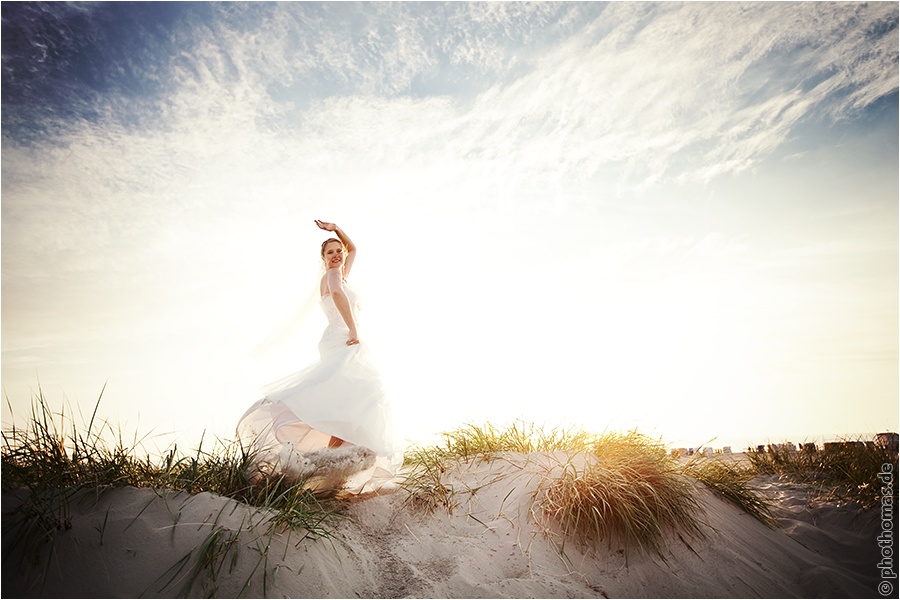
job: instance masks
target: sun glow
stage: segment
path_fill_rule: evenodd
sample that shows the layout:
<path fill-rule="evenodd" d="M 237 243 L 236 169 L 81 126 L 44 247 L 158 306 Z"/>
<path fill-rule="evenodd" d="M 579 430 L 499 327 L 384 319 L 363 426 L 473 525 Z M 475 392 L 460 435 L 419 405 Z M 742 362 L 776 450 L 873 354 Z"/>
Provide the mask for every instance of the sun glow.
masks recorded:
<path fill-rule="evenodd" d="M 449 286 L 437 260 L 416 277 L 412 290 L 367 280 L 367 290 L 377 318 L 368 325 L 392 382 L 403 430 L 415 438 L 464 422 L 525 420 L 553 425 L 578 424 L 592 430 L 639 427 L 684 437 L 709 435 L 722 417 L 718 410 L 702 411 L 708 419 L 698 418 L 696 410 L 735 398 L 731 379 L 739 369 L 754 364 L 752 331 L 740 321 L 733 292 L 701 279 L 686 278 L 654 285 L 629 284 L 621 274 L 572 279 L 565 274 L 579 266 L 560 267 L 551 261 L 532 265 L 529 278 L 494 271 L 490 265 L 479 275 L 468 273 L 462 283 Z"/>
<path fill-rule="evenodd" d="M 234 12 L 228 4 L 130 3 L 4 3 L 4 33 L 23 42 L 3 49 L 3 388 L 11 403 L 3 422 L 26 420 L 38 386 L 52 405 L 68 401 L 88 415 L 106 382 L 100 412 L 129 432 L 175 435 L 187 446 L 205 434 L 226 437 L 266 385 L 315 361 L 324 320 L 316 300 L 321 218 L 341 225 L 361 249 L 350 281 L 364 295 L 361 334 L 382 363 L 402 432 L 415 441 L 466 422 L 526 420 L 551 427 L 572 422 L 591 431 L 634 428 L 683 446 L 695 446 L 715 437 L 734 446 L 795 437 L 897 430 L 898 270 L 896 6 L 889 3 L 646 4 L 542 3 L 486 12 L 480 3 L 411 3 L 374 9 L 370 4 L 249 3 Z"/>

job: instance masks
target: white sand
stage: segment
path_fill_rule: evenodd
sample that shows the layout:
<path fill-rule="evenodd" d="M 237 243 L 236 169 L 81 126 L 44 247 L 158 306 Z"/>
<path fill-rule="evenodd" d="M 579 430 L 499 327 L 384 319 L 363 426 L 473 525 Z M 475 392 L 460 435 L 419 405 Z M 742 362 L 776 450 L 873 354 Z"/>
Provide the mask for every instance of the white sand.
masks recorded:
<path fill-rule="evenodd" d="M 550 457 L 543 455 L 509 455 L 494 461 L 465 463 L 448 474 L 458 505 L 451 514 L 438 508 L 432 515 L 407 505 L 405 491 L 358 498 L 347 502 L 346 517 L 335 522 L 331 539 L 305 537 L 296 531 L 267 534 L 267 514 L 212 494 L 158 493 L 148 489 L 121 488 L 83 495 L 69 504 L 70 529 L 57 532 L 55 543 L 41 546 L 42 563 L 18 565 L 22 546 L 10 551 L 13 540 L 4 524 L 3 597 L 166 597 L 215 595 L 219 597 L 500 597 L 875 597 L 878 513 L 857 514 L 852 508 L 810 503 L 808 488 L 768 477 L 758 481 L 783 509 L 779 528 L 770 528 L 704 490 L 698 493 L 704 505 L 705 539 L 684 539 L 670 534 L 664 558 L 633 551 L 627 556 L 617 545 L 583 549 L 573 540 L 564 540 L 540 522 L 532 497 Z M 214 577 L 205 569 L 195 570 L 200 549 L 213 531 L 219 531 Z M 16 493 L 3 494 L 4 514 L 18 505 Z"/>

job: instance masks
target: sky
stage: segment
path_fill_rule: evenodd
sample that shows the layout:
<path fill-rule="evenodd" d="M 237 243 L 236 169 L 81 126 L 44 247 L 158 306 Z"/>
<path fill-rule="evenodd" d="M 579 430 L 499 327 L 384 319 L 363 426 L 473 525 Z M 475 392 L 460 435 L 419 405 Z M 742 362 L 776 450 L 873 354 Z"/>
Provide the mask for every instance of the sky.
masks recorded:
<path fill-rule="evenodd" d="M 161 446 L 233 437 L 235 423 L 268 383 L 314 362 L 324 318 L 315 302 L 323 239 L 313 219 L 336 222 L 360 248 L 350 281 L 363 297 L 360 334 L 377 355 L 401 434 L 412 443 L 430 443 L 438 433 L 470 423 L 527 421 L 546 427 L 580 426 L 596 432 L 636 429 L 674 446 L 744 446 L 776 441 L 822 441 L 898 429 L 898 3 L 435 3 L 37 3 L 2 3 L 2 371 L 4 428 L 26 423 L 38 393 L 53 407 L 89 418 L 99 397 L 98 415 L 120 431 Z"/>

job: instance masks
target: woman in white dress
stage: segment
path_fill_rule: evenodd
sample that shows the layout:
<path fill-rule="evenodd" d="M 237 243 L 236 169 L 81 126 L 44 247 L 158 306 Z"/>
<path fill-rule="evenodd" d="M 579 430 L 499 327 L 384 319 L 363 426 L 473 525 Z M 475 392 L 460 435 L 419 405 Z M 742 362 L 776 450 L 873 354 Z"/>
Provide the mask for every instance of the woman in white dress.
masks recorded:
<path fill-rule="evenodd" d="M 244 414 L 238 425 L 239 438 L 255 450 L 254 475 L 265 477 L 284 475 L 293 479 L 306 481 L 308 486 L 315 489 L 343 489 L 358 492 L 377 490 L 390 482 L 402 463 L 402 448 L 395 437 L 389 405 L 379 373 L 374 367 L 366 344 L 360 341 L 358 330 L 358 297 L 347 282 L 356 254 L 356 246 L 336 224 L 315 220 L 318 227 L 337 236 L 323 241 L 321 252 L 325 272 L 320 281 L 320 303 L 328 319 L 328 324 L 319 343 L 320 361 L 276 384 Z"/>

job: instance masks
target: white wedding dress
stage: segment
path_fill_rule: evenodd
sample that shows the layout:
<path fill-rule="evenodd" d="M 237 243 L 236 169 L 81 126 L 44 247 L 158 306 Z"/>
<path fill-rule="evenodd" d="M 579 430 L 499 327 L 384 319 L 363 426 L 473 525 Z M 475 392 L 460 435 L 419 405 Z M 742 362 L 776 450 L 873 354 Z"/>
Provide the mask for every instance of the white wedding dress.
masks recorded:
<path fill-rule="evenodd" d="M 375 491 L 391 483 L 402 464 L 404 450 L 395 435 L 390 408 L 379 372 L 374 366 L 369 349 L 364 342 L 349 347 L 346 343 L 349 331 L 330 294 L 320 298 L 320 303 L 328 319 L 328 324 L 319 343 L 320 361 L 270 386 L 269 391 L 244 414 L 238 425 L 239 438 L 257 451 L 254 469 L 261 476 L 285 475 L 296 480 L 305 480 L 312 489 L 343 489 L 355 492 Z M 358 313 L 358 295 L 344 283 L 354 314 Z M 337 447 L 328 447 L 333 435 L 345 442 Z"/>

